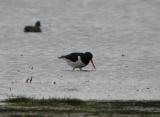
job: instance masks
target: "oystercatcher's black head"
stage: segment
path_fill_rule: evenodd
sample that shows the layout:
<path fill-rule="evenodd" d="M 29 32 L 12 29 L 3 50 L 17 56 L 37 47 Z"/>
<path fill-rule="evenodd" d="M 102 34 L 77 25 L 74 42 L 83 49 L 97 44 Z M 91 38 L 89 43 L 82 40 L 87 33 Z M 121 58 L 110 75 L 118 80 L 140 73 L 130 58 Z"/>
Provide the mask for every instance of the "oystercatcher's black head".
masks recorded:
<path fill-rule="evenodd" d="M 83 53 L 85 54 L 86 58 L 90 61 L 93 57 L 92 53 L 88 52 Z"/>
<path fill-rule="evenodd" d="M 89 64 L 90 60 L 93 66 L 95 70 L 96 68 L 92 60 L 93 56 L 91 52 L 86 52 L 84 53 L 85 57 L 84 64 L 86 61 L 86 65 Z M 83 61 L 83 60 L 82 59 L 82 61 Z"/>
<path fill-rule="evenodd" d="M 84 64 L 88 65 L 90 61 L 91 61 L 93 57 L 92 53 L 88 52 L 86 52 L 82 54 L 81 58 L 83 63 L 86 63 Z"/>

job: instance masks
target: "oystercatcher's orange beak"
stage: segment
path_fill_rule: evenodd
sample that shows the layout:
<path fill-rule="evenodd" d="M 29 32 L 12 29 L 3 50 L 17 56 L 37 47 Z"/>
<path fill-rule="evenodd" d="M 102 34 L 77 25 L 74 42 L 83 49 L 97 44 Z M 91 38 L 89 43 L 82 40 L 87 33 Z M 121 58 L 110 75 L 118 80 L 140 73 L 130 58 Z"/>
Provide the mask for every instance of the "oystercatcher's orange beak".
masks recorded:
<path fill-rule="evenodd" d="M 91 58 L 91 62 L 94 69 L 96 70 L 96 68 L 92 59 Z"/>

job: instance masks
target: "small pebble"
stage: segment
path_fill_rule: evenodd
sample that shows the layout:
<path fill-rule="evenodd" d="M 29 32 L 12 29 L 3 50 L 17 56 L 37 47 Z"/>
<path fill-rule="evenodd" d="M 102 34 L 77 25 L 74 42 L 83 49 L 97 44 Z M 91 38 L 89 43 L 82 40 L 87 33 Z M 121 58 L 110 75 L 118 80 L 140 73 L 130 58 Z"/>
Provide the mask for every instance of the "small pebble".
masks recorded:
<path fill-rule="evenodd" d="M 120 56 L 124 57 L 126 55 L 123 54 Z"/>
<path fill-rule="evenodd" d="M 33 70 L 33 66 L 32 65 L 31 70 Z"/>

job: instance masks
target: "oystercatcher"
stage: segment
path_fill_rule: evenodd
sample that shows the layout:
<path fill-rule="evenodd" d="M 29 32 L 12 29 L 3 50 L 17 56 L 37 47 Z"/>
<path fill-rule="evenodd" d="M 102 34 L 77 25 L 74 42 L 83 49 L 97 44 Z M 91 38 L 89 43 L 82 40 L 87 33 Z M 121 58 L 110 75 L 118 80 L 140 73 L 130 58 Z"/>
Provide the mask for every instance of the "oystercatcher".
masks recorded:
<path fill-rule="evenodd" d="M 80 68 L 78 69 L 82 70 L 82 68 L 88 65 L 91 60 L 91 62 L 95 70 L 96 68 L 92 60 L 93 56 L 92 53 L 88 52 L 84 52 L 86 53 L 70 53 L 70 54 L 59 57 L 59 59 L 63 59 L 67 61 L 68 65 L 71 65 L 69 66 L 73 67 L 73 71 L 75 68 Z"/>

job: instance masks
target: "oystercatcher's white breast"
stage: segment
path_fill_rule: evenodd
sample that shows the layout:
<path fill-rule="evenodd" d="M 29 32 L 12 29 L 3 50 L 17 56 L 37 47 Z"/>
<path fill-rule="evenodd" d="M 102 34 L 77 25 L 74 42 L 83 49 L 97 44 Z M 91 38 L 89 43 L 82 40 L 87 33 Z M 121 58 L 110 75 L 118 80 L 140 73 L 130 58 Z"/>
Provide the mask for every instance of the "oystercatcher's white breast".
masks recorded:
<path fill-rule="evenodd" d="M 81 68 L 85 66 L 87 66 L 81 61 L 81 57 L 79 56 L 78 55 L 78 60 L 75 62 L 68 60 L 70 59 L 64 59 L 67 61 L 68 65 L 72 66 L 74 68 Z"/>

